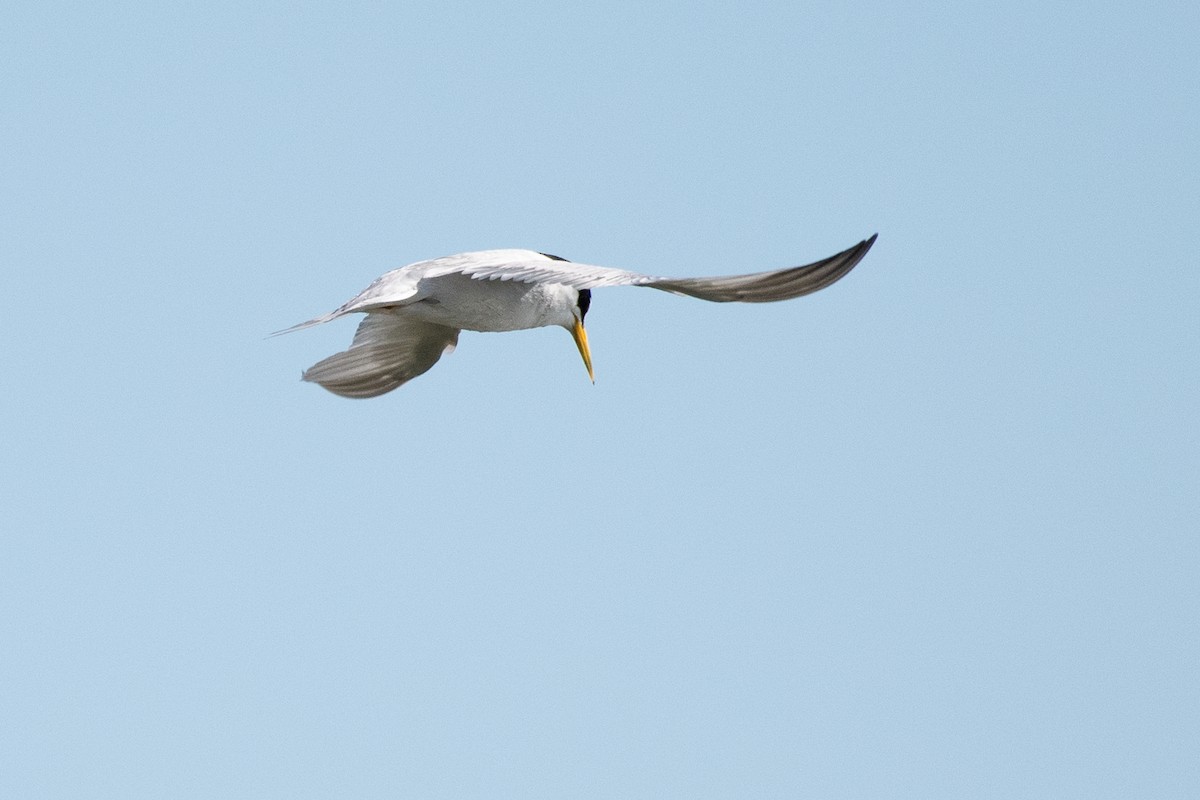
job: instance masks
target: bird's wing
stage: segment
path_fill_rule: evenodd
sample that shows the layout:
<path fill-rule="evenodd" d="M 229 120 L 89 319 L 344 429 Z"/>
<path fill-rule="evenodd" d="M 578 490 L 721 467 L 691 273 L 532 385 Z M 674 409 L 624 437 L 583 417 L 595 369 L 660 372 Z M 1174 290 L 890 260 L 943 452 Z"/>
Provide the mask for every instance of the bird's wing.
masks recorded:
<path fill-rule="evenodd" d="M 615 268 L 569 262 L 532 251 L 518 250 L 497 250 L 463 254 L 423 263 L 425 277 L 461 273 L 476 279 L 565 284 L 581 290 L 612 286 L 644 286 L 715 302 L 770 302 L 802 296 L 830 285 L 845 275 L 862 259 L 873 244 L 877 234 L 855 246 L 823 260 L 802 266 L 758 273 L 720 277 L 676 278 L 657 277 Z"/>
<path fill-rule="evenodd" d="M 846 250 L 825 259 L 803 266 L 750 274 L 708 278 L 657 279 L 639 284 L 670 292 L 715 302 L 772 302 L 798 297 L 823 289 L 843 277 L 861 261 L 873 244 L 877 235 L 873 236 Z"/>
<path fill-rule="evenodd" d="M 412 265 L 387 272 L 375 280 L 361 293 L 333 311 L 271 334 L 273 336 L 289 333 L 318 325 L 350 313 L 369 311 L 383 307 L 402 304 L 412 299 L 417 292 L 419 276 L 414 274 Z"/>
<path fill-rule="evenodd" d="M 460 330 L 389 313 L 368 313 L 359 326 L 349 349 L 322 360 L 303 373 L 303 380 L 317 383 L 335 394 L 353 398 L 370 398 L 386 393 L 429 370 L 445 353 L 453 352 Z"/>
<path fill-rule="evenodd" d="M 653 279 L 649 276 L 621 269 L 577 263 L 529 250 L 510 249 L 469 252 L 412 265 L 414 269 L 420 268 L 423 277 L 429 278 L 460 274 L 479 280 L 494 280 L 533 283 L 555 283 L 568 285 L 578 289 L 591 289 L 600 287 L 633 285 Z"/>

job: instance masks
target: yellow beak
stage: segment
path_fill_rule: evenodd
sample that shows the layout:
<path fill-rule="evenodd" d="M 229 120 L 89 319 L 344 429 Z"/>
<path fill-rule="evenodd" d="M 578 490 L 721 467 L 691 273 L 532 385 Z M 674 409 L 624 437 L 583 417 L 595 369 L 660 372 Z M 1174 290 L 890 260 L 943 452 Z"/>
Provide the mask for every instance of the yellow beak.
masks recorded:
<path fill-rule="evenodd" d="M 577 318 L 571 331 L 573 338 L 578 348 L 588 372 L 589 376 L 594 385 L 594 375 L 587 335 L 582 322 Z"/>

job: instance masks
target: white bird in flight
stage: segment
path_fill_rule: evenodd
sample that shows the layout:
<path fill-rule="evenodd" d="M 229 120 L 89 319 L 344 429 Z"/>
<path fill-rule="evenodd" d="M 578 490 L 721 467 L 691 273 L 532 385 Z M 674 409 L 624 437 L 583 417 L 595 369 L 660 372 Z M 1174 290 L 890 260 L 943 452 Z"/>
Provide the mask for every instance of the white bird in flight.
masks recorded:
<path fill-rule="evenodd" d="M 569 262 L 557 256 L 518 248 L 471 252 L 418 262 L 383 274 L 353 299 L 331 312 L 275 333 L 280 335 L 320 324 L 351 313 L 366 312 L 348 349 L 320 361 L 303 373 L 302 378 L 343 397 L 366 398 L 382 395 L 429 370 L 445 354 L 455 349 L 460 331 L 502 332 L 557 325 L 571 332 L 592 382 L 594 375 L 584 321 L 590 305 L 592 289 L 611 286 L 645 286 L 715 302 L 771 302 L 802 296 L 829 286 L 849 272 L 863 258 L 876 240 L 877 234 L 844 251 L 812 264 L 779 270 L 723 277 L 677 278 L 656 277 L 620 269 Z"/>

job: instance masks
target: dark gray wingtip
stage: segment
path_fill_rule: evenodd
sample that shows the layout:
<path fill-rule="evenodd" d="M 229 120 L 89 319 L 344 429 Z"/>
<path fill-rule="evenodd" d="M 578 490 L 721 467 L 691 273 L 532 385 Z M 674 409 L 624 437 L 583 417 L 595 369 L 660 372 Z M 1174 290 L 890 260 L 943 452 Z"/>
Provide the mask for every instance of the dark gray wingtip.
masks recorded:
<path fill-rule="evenodd" d="M 714 302 L 773 302 L 795 298 L 823 289 L 843 277 L 863 259 L 878 237 L 877 233 L 848 249 L 822 260 L 798 267 L 751 274 L 709 278 L 659 279 L 642 284 L 661 290 Z"/>

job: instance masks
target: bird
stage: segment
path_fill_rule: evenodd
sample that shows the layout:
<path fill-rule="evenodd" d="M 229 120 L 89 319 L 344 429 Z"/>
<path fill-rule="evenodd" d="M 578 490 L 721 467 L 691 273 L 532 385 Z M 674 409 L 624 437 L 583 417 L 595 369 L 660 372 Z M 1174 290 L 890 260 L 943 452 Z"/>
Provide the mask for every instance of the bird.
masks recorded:
<path fill-rule="evenodd" d="M 460 331 L 503 332 L 558 325 L 571 333 L 592 383 L 595 377 L 584 320 L 590 308 L 593 289 L 617 286 L 640 286 L 714 302 L 770 303 L 806 295 L 824 288 L 843 277 L 860 262 L 877 239 L 878 233 L 839 253 L 808 265 L 763 272 L 717 277 L 668 278 L 615 268 L 571 262 L 558 256 L 526 249 L 482 250 L 420 261 L 385 273 L 356 296 L 333 311 L 271 334 L 280 335 L 312 327 L 352 313 L 365 313 L 348 349 L 319 361 L 302 374 L 302 380 L 318 384 L 334 394 L 349 398 L 369 398 L 382 395 L 427 372 L 440 358 L 456 349 Z"/>

